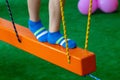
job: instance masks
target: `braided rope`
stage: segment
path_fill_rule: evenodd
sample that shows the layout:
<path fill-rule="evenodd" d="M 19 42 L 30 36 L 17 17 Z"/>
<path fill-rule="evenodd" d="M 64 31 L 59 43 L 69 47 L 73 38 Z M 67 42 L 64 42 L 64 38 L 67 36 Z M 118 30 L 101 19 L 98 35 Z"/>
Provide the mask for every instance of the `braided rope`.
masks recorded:
<path fill-rule="evenodd" d="M 86 32 L 86 35 L 85 46 L 86 51 L 88 47 L 88 41 L 90 29 L 91 21 L 92 8 L 92 1 L 94 0 L 90 0 L 89 10 L 88 15 L 88 19 Z M 91 74 L 88 74 L 88 76 L 96 80 L 102 80 L 98 78 L 97 77 Z"/>
<path fill-rule="evenodd" d="M 88 76 L 96 80 L 101 80 L 101 79 L 91 74 L 88 75 Z"/>
<path fill-rule="evenodd" d="M 91 22 L 91 18 L 92 8 L 92 0 L 90 0 L 89 10 L 88 15 L 88 19 L 86 32 L 85 47 L 86 50 L 88 47 L 88 42 L 90 29 Z"/>
<path fill-rule="evenodd" d="M 64 1 L 60 0 L 60 7 L 62 20 L 63 28 L 64 32 L 64 36 L 66 44 L 66 51 L 68 63 L 70 63 L 70 57 L 69 52 L 68 43 L 66 31 L 66 27 L 64 14 L 63 6 L 63 2 Z"/>
<path fill-rule="evenodd" d="M 20 36 L 19 38 L 18 32 L 16 28 L 15 23 L 13 18 L 12 13 L 9 2 L 7 1 L 9 0 L 6 0 L 6 3 L 10 17 L 13 25 L 14 31 L 16 34 L 16 36 L 19 42 L 21 43 Z"/>

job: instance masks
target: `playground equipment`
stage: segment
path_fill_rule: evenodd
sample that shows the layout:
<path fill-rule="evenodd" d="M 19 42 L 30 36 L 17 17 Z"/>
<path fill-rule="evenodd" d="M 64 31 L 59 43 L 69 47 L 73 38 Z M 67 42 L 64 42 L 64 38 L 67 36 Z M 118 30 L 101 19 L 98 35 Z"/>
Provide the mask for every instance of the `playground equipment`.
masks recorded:
<path fill-rule="evenodd" d="M 0 40 L 8 43 L 14 46 L 30 53 L 47 61 L 59 66 L 72 72 L 79 75 L 84 76 L 88 75 L 93 78 L 99 80 L 94 76 L 90 74 L 96 70 L 96 63 L 95 54 L 87 50 L 88 44 L 88 38 L 90 26 L 90 18 L 91 14 L 92 0 L 90 0 L 90 6 L 88 16 L 88 21 L 86 35 L 85 45 L 85 49 L 78 48 L 78 47 L 74 49 L 69 49 L 67 45 L 68 45 L 67 42 L 66 27 L 65 23 L 63 7 L 62 2 L 62 0 L 60 0 L 61 12 L 64 32 L 64 36 L 66 41 L 66 49 L 58 45 L 51 45 L 53 44 L 39 42 L 35 37 L 30 31 L 29 29 L 14 23 L 14 19 L 13 19 L 11 11 L 8 0 L 6 0 L 6 1 L 10 15 L 12 22 L 12 24 L 10 21 L 0 18 Z"/>

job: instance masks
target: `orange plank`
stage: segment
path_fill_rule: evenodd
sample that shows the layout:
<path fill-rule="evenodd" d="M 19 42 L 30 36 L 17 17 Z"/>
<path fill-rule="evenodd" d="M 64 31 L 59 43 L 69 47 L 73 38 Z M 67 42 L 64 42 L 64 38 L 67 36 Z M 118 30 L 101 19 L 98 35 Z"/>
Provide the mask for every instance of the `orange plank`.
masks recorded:
<path fill-rule="evenodd" d="M 65 48 L 62 47 L 58 45 L 53 45 L 48 43 L 44 43 L 38 42 L 34 36 L 29 30 L 29 29 L 24 27 L 17 24 L 16 25 L 20 38 L 22 41 L 22 43 L 19 43 L 15 35 L 15 33 L 12 26 L 11 22 L 8 21 L 1 18 L 0 19 L 0 40 L 1 40 L 10 44 L 14 46 L 30 53 L 45 60 L 50 62 L 61 67 L 70 71 L 79 75 L 83 76 L 90 73 L 94 72 L 96 69 L 96 64 L 95 55 L 91 52 L 84 50 L 80 48 L 70 49 L 71 63 L 72 64 L 68 64 L 66 55 Z"/>

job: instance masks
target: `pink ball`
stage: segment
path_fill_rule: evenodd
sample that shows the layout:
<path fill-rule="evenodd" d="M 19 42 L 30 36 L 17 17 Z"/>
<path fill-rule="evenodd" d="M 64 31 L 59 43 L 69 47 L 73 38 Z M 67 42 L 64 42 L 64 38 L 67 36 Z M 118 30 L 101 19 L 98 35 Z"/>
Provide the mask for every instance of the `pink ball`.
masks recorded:
<path fill-rule="evenodd" d="M 90 0 L 79 0 L 78 5 L 78 10 L 83 14 L 87 15 L 88 13 L 89 8 Z M 94 13 L 97 9 L 98 8 L 97 4 L 97 0 L 93 0 L 92 5 L 93 3 L 92 8 L 92 13 Z"/>
<path fill-rule="evenodd" d="M 102 11 L 106 13 L 110 13 L 116 11 L 118 7 L 118 0 L 98 0 L 98 6 Z"/>

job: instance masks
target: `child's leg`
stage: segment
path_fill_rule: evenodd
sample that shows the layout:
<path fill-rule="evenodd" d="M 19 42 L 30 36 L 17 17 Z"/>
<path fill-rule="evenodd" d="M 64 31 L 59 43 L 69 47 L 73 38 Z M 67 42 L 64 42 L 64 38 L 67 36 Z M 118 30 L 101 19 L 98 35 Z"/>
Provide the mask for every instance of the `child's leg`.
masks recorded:
<path fill-rule="evenodd" d="M 49 0 L 49 29 L 48 38 L 48 42 L 52 44 L 58 44 L 64 47 L 66 47 L 65 41 L 63 36 L 64 35 L 60 34 L 59 30 L 60 26 L 60 22 L 61 18 L 60 16 L 61 16 L 60 12 L 61 13 L 60 9 L 60 5 L 59 0 Z M 72 40 L 71 41 L 69 38 L 68 43 L 69 48 L 75 48 L 76 47 L 76 43 Z"/>
<path fill-rule="evenodd" d="M 41 22 L 39 16 L 40 2 L 40 0 L 28 0 L 28 4 L 29 16 L 30 16 L 29 21 L 29 28 L 31 31 L 36 37 L 40 42 L 46 42 L 47 40 L 48 32 L 47 31 Z"/>

